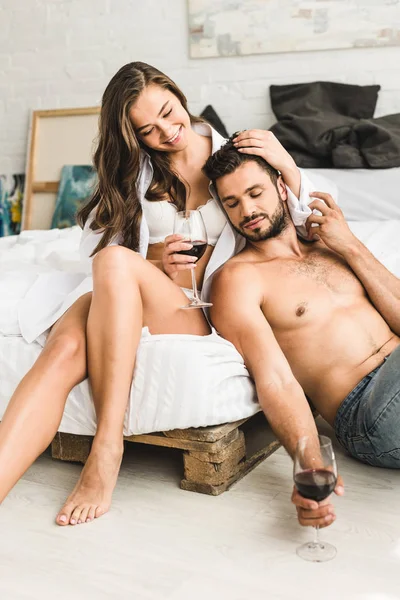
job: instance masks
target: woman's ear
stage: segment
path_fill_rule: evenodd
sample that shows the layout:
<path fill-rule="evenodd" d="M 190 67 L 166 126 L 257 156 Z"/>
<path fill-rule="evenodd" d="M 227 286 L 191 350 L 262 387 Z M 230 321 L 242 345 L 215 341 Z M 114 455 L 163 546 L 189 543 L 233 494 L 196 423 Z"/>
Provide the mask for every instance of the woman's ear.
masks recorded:
<path fill-rule="evenodd" d="M 277 180 L 277 188 L 283 201 L 286 201 L 287 199 L 287 189 L 286 184 L 285 184 L 281 175 L 280 174 Z"/>

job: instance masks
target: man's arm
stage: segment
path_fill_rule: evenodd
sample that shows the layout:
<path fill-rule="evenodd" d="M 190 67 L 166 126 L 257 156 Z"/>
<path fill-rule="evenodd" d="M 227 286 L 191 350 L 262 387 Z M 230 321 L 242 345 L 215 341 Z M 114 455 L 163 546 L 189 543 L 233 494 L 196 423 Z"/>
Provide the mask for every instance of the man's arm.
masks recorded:
<path fill-rule="evenodd" d="M 322 216 L 312 215 L 307 221 L 309 228 L 313 221 L 319 225 L 310 229 L 311 236 L 317 233 L 325 244 L 343 257 L 363 285 L 371 301 L 392 330 L 400 336 L 400 280 L 375 258 L 372 254 L 350 230 L 340 209 L 329 194 L 314 192 L 313 196 L 325 201 L 316 200 L 309 206 L 320 211 Z"/>
<path fill-rule="evenodd" d="M 213 323 L 221 335 L 233 343 L 241 354 L 250 373 L 255 382 L 259 402 L 274 432 L 292 458 L 299 438 L 306 435 L 313 436 L 317 443 L 317 432 L 313 416 L 302 388 L 295 378 L 289 365 L 261 309 L 262 293 L 251 265 L 235 264 L 224 268 L 214 277 L 211 299 L 213 306 L 210 311 Z"/>
<path fill-rule="evenodd" d="M 211 317 L 219 333 L 234 344 L 243 357 L 246 365 L 255 382 L 259 402 L 272 428 L 281 442 L 293 459 L 299 437 L 306 435 L 314 437 L 316 449 L 318 445 L 317 432 L 312 413 L 302 389 L 295 377 L 261 309 L 262 293 L 255 274 L 251 265 L 236 265 L 232 268 L 228 265 L 215 275 L 211 295 L 212 302 Z M 296 507 L 299 523 L 304 526 L 313 526 L 326 527 L 335 521 L 334 509 L 328 498 L 320 503 L 302 497 L 294 486 L 292 500 Z M 343 483 L 340 477 L 334 493 L 343 494 Z"/>
<path fill-rule="evenodd" d="M 357 238 L 354 245 L 346 249 L 342 254 L 363 285 L 371 301 L 394 333 L 400 336 L 400 280 L 389 271 L 371 253 Z"/>

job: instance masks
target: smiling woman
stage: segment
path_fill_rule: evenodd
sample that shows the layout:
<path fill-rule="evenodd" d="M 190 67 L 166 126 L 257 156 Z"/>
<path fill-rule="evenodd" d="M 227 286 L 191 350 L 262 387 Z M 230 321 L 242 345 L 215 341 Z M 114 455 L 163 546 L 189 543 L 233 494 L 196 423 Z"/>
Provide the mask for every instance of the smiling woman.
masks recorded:
<path fill-rule="evenodd" d="M 215 393 L 215 403 L 230 404 L 234 393 L 246 396 L 254 408 L 255 391 L 240 354 L 211 328 L 201 310 L 180 311 L 187 302 L 185 290 L 190 284 L 190 273 L 195 267 L 197 284 L 204 294 L 209 293 L 212 275 L 240 246 L 217 200 L 211 196 L 208 177 L 201 171 L 206 159 L 223 145 L 224 139 L 205 122 L 189 113 L 185 96 L 171 79 L 150 65 L 137 62 L 123 66 L 110 81 L 102 98 L 98 144 L 94 157 L 98 178 L 98 185 L 90 201 L 80 212 L 79 221 L 83 228 L 81 252 L 85 258 L 94 257 L 91 277 L 58 273 L 39 276 L 18 308 L 22 336 L 28 342 L 45 340 L 44 349 L 32 368 L 20 383 L 11 399 L 0 428 L 0 502 L 42 450 L 48 446 L 57 431 L 68 394 L 73 387 L 88 376 L 97 417 L 97 431 L 91 453 L 76 487 L 56 518 L 58 525 L 84 523 L 104 514 L 109 508 L 122 457 L 124 420 L 134 373 L 143 373 L 140 349 L 145 337 L 146 346 L 152 345 L 152 360 L 146 371 L 154 394 L 165 396 L 166 406 L 170 406 L 171 394 L 188 400 Z M 253 130 L 238 136 L 242 151 L 261 155 L 280 171 L 295 190 L 300 188 L 301 176 L 292 160 L 276 139 Z M 210 244 L 201 259 L 182 253 L 192 247 L 179 236 L 172 235 L 174 214 L 181 209 L 202 211 Z M 190 390 L 198 379 L 193 376 L 204 354 L 211 359 L 194 394 Z M 307 204 L 310 187 L 304 177 L 301 188 Z M 140 404 L 153 401 L 147 394 L 134 400 Z M 20 438 L 28 435 L 31 443 L 21 448 Z M 176 353 L 171 352 L 171 333 L 174 337 Z M 183 391 L 178 386 L 184 379 L 188 388 Z M 294 206 L 299 201 L 291 194 Z"/>

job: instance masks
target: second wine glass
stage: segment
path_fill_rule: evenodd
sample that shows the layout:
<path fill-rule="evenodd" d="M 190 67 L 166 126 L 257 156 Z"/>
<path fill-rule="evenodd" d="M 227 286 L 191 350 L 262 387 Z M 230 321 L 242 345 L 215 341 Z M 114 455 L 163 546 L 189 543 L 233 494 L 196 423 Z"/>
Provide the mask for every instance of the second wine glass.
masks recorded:
<path fill-rule="evenodd" d="M 197 262 L 203 256 L 207 248 L 207 231 L 200 211 L 196 210 L 188 210 L 186 211 L 180 211 L 176 213 L 174 227 L 174 233 L 184 236 L 184 241 L 192 244 L 192 248 L 188 250 L 184 250 L 177 252 L 177 254 L 193 256 L 197 258 Z M 192 289 L 193 297 L 188 304 L 182 307 L 184 309 L 201 308 L 213 306 L 212 304 L 201 300 L 198 294 L 195 272 L 195 268 L 191 270 L 192 282 Z"/>
<path fill-rule="evenodd" d="M 296 450 L 294 461 L 294 483 L 299 493 L 305 498 L 320 502 L 328 497 L 333 491 L 336 485 L 337 477 L 337 466 L 331 440 L 326 436 L 320 435 L 316 437 L 308 436 L 300 438 Z M 332 545 L 319 540 L 319 527 L 315 526 L 315 537 L 313 542 L 309 542 L 297 548 L 297 555 L 306 560 L 316 562 L 322 562 L 333 559 L 336 554 L 336 548 Z"/>

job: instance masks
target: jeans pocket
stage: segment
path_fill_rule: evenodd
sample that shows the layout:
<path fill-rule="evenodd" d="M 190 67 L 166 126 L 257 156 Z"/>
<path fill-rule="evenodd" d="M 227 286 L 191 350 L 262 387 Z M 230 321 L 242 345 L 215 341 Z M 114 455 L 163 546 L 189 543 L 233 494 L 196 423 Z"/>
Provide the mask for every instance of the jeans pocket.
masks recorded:
<path fill-rule="evenodd" d="M 379 417 L 371 428 L 369 436 L 374 453 L 374 463 L 377 466 L 400 469 L 400 396 L 397 394 L 388 407 Z"/>
<path fill-rule="evenodd" d="M 373 454 L 374 450 L 370 440 L 366 435 L 359 435 L 351 438 L 351 444 L 354 450 L 354 454 L 361 456 L 365 456 Z"/>

